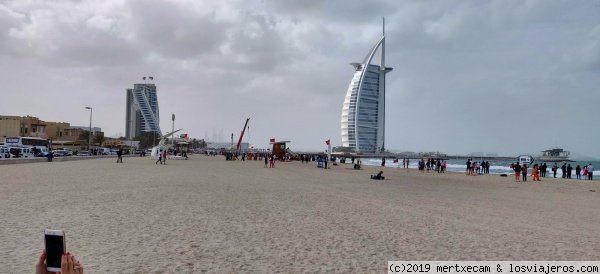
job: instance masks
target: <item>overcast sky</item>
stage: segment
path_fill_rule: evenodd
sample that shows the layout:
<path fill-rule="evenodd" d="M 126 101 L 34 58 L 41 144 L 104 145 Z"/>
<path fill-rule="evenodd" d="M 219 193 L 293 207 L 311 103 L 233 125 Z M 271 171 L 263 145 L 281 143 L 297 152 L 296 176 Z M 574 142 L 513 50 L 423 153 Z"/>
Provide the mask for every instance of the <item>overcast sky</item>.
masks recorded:
<path fill-rule="evenodd" d="M 351 62 L 360 62 L 381 36 L 381 17 L 386 17 L 386 65 L 395 69 L 387 75 L 386 148 L 403 151 L 437 151 L 453 154 L 493 152 L 508 156 L 526 153 L 537 155 L 540 151 L 557 145 L 578 155 L 600 157 L 600 1 L 545 0 L 535 1 L 416 1 L 284 0 L 152 1 L 146 0 L 68 1 L 0 0 L 0 115 L 33 115 L 47 121 L 68 122 L 74 125 L 88 125 L 90 116 L 85 106 L 93 106 L 93 126 L 101 127 L 107 136 L 123 135 L 125 128 L 125 90 L 142 81 L 142 76 L 153 76 L 157 86 L 163 133 L 171 130 L 171 113 L 176 114 L 175 126 L 192 137 L 211 139 L 222 131 L 226 142 L 234 132 L 236 142 L 246 118 L 251 118 L 247 141 L 256 147 L 266 148 L 269 139 L 290 140 L 291 150 L 324 150 L 327 138 L 336 146 L 341 145 L 340 125 L 342 104 L 354 71 Z"/>

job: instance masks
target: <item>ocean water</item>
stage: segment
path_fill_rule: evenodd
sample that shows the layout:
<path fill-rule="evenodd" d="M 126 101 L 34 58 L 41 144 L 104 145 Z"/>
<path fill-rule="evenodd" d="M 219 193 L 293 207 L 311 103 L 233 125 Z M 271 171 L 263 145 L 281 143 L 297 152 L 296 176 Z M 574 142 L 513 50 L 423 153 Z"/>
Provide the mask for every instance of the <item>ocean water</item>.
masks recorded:
<path fill-rule="evenodd" d="M 511 162 L 505 161 L 490 161 L 490 174 L 512 174 L 514 173 L 510 166 Z M 572 178 L 576 178 L 575 173 L 575 168 L 578 164 L 583 170 L 583 166 L 591 163 L 594 167 L 594 180 L 600 180 L 600 161 L 580 161 L 574 160 L 574 162 L 566 162 L 573 167 Z M 447 167 L 446 171 L 451 172 L 466 172 L 466 159 L 454 160 L 447 160 Z M 360 159 L 364 165 L 375 166 L 381 166 L 381 159 L 373 158 L 369 158 L 367 159 Z M 391 158 L 386 159 L 385 167 L 393 167 L 402 168 L 403 166 L 402 159 L 398 159 L 398 163 L 393 163 L 393 159 Z M 554 162 L 545 162 L 548 166 L 546 174 L 546 177 L 551 177 L 552 173 L 551 168 Z M 410 159 L 409 168 L 416 169 L 419 159 Z M 562 172 L 560 169 L 563 163 L 559 162 L 557 164 L 559 168 L 557 172 L 557 178 L 562 177 Z M 532 168 L 528 168 L 528 173 L 531 173 Z M 540 164 L 544 162 L 535 162 L 533 164 Z M 515 156 L 515 160 L 513 163 L 517 162 Z M 350 159 L 347 159 L 348 164 Z M 478 162 L 478 159 L 474 160 Z"/>

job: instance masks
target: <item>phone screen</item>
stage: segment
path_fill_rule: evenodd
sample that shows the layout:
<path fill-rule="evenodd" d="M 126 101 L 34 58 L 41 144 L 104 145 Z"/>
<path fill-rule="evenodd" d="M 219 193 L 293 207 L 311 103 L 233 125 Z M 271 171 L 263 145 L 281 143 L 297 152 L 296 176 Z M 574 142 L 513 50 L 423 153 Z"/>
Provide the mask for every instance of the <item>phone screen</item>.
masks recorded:
<path fill-rule="evenodd" d="M 61 258 L 64 253 L 64 243 L 63 236 L 57 235 L 49 235 L 45 234 L 46 250 L 46 263 L 47 267 L 60 268 L 61 266 Z"/>

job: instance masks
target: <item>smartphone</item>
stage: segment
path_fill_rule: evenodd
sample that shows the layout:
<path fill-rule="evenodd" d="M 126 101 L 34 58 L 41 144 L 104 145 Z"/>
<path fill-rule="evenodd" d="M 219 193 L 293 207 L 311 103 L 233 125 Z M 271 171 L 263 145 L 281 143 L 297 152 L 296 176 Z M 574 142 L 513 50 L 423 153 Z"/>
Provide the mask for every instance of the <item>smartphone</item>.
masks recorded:
<path fill-rule="evenodd" d="M 47 271 L 56 272 L 61 272 L 61 259 L 66 249 L 65 235 L 64 231 L 59 230 L 55 230 L 45 229 L 45 241 L 46 257 L 46 261 Z"/>

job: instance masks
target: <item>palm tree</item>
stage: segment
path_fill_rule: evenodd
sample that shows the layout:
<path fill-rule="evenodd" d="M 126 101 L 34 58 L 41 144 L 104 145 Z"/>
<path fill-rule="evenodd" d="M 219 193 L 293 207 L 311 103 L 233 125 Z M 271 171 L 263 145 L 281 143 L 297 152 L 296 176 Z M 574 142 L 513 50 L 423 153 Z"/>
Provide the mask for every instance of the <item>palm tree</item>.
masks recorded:
<path fill-rule="evenodd" d="M 89 139 L 89 131 L 85 131 L 85 130 L 79 135 L 78 140 L 88 141 Z"/>
<path fill-rule="evenodd" d="M 103 134 L 104 133 L 98 132 L 94 137 L 94 142 L 95 144 L 99 144 L 99 145 L 101 148 L 103 144 L 106 140 L 106 139 Z"/>

